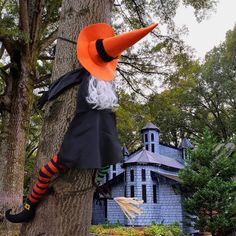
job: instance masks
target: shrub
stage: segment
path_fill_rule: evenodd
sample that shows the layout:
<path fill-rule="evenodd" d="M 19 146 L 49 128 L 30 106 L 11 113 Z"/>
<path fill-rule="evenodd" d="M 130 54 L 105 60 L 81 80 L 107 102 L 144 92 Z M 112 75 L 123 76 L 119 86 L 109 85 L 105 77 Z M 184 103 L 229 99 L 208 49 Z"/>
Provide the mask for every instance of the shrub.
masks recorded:
<path fill-rule="evenodd" d="M 178 226 L 177 224 L 167 225 L 160 225 L 152 224 L 144 229 L 144 235 L 147 236 L 181 236 L 183 235 L 181 230 Z"/>

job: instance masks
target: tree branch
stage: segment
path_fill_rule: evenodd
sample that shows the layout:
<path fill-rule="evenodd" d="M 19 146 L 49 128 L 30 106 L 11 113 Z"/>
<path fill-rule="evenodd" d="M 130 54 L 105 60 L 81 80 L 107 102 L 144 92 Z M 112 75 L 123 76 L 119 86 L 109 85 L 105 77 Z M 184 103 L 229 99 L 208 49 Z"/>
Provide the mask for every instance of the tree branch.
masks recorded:
<path fill-rule="evenodd" d="M 136 12 L 139 19 L 140 23 L 142 26 L 143 27 L 145 27 L 146 26 L 143 21 L 143 19 L 139 10 L 139 6 L 137 4 L 135 0 L 132 0 L 132 1 L 134 4 L 135 8 L 134 9 Z"/>
<path fill-rule="evenodd" d="M 0 49 L 0 57 L 1 59 L 4 53 L 5 49 L 5 48 L 3 44 L 3 42 Z"/>
<path fill-rule="evenodd" d="M 40 51 L 42 52 L 48 47 L 57 39 L 58 35 L 58 29 L 54 31 L 48 36 L 48 37 L 42 40 L 42 43 L 40 47 Z"/>
<path fill-rule="evenodd" d="M 35 50 L 39 43 L 39 35 L 40 29 L 42 22 L 42 17 L 43 1 L 41 0 L 36 0 L 33 5 L 31 10 L 33 11 L 32 24 L 31 23 L 30 34 L 32 42 L 32 50 Z"/>
<path fill-rule="evenodd" d="M 142 73 L 147 74 L 155 74 L 155 71 L 147 71 L 143 70 L 136 66 L 132 63 L 127 62 L 123 61 L 119 61 L 119 64 L 122 64 L 127 65 L 135 69 L 136 70 L 137 70 Z"/>
<path fill-rule="evenodd" d="M 133 87 L 133 86 L 130 82 L 129 80 L 125 75 L 122 70 L 118 67 L 117 70 L 120 74 L 125 80 L 133 91 L 136 93 L 140 95 L 146 99 L 148 98 L 143 94 Z"/>
<path fill-rule="evenodd" d="M 19 0 L 19 6 L 20 22 L 20 28 L 22 31 L 27 40 L 29 40 L 30 33 L 29 24 L 29 19 L 28 4 L 27 6 L 28 2 L 29 1 L 23 0 Z"/>
<path fill-rule="evenodd" d="M 41 60 L 53 60 L 56 58 L 52 56 L 40 55 L 38 59 Z"/>
<path fill-rule="evenodd" d="M 7 94 L 6 94 L 2 95 L 0 95 L 0 112 L 4 111 L 2 110 L 9 111 L 10 113 L 11 99 Z"/>
<path fill-rule="evenodd" d="M 12 59 L 14 56 L 14 51 L 16 47 L 17 43 L 14 39 L 13 41 L 13 38 L 9 38 L 8 36 L 0 35 L 0 40 L 2 43 L 2 44 L 7 52 Z"/>

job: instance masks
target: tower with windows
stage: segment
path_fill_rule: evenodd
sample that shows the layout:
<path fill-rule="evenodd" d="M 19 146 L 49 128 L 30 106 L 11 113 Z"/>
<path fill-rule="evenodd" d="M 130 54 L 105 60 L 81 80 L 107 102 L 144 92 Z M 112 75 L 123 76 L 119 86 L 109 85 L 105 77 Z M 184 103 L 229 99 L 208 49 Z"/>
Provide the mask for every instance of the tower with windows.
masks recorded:
<path fill-rule="evenodd" d="M 159 130 L 155 125 L 151 123 L 147 123 L 146 126 L 141 129 L 142 138 L 143 144 L 146 150 L 150 151 L 157 154 L 159 153 Z"/>

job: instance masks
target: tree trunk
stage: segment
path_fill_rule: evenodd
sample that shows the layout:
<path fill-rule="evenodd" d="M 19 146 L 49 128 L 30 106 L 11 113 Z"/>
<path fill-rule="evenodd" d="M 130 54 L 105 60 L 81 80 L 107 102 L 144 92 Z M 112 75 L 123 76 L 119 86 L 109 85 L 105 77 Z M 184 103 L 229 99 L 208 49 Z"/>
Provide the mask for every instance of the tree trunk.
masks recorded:
<path fill-rule="evenodd" d="M 71 235 L 87 236 L 91 222 L 92 202 L 94 188 L 92 185 L 92 177 L 94 170 L 71 170 L 60 175 L 53 184 L 54 194 L 46 196 L 38 207 L 34 221 L 23 225 L 21 231 L 22 236 L 42 235 L 47 236 L 58 235 L 56 236 Z M 64 135 L 70 122 L 74 116 L 78 86 L 75 87 L 66 92 L 57 99 L 49 103 L 46 108 L 42 133 L 40 140 L 36 166 L 34 172 L 34 181 L 36 178 L 40 167 L 51 158 L 53 154 L 57 153 L 61 144 Z M 62 5 L 62 9 L 58 36 L 76 41 L 79 31 L 87 25 L 92 23 L 103 22 L 110 23 L 113 0 L 102 0 L 98 1 L 88 0 L 65 0 Z M 60 40 L 58 40 L 52 78 L 53 81 L 65 73 L 71 70 L 80 67 L 76 57 L 76 45 Z"/>
<path fill-rule="evenodd" d="M 30 65 L 30 61 L 28 55 L 22 55 L 21 64 L 21 72 L 18 78 L 13 78 L 12 96 L 10 112 L 3 111 L 3 129 L 1 134 L 0 151 L 0 201 L 0 210 L 2 217 L 6 209 L 19 207 L 22 205 L 23 195 L 24 171 L 25 150 L 31 110 L 32 110 L 32 91 L 33 93 L 32 84 L 32 73 Z M 3 232 L 4 230 L 4 235 L 12 235 L 12 229 L 13 231 L 18 227 L 13 227 L 9 222 L 4 222 L 0 227 Z"/>

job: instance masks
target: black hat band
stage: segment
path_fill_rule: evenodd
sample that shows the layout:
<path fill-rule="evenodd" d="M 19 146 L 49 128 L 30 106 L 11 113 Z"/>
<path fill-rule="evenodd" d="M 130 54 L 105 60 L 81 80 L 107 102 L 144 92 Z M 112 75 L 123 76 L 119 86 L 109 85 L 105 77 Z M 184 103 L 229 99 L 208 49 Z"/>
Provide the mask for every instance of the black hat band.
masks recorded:
<path fill-rule="evenodd" d="M 96 42 L 96 49 L 99 55 L 102 59 L 103 61 L 108 62 L 112 61 L 113 60 L 118 58 L 116 56 L 115 58 L 107 54 L 107 52 L 105 50 L 103 43 L 103 39 L 98 39 Z"/>

